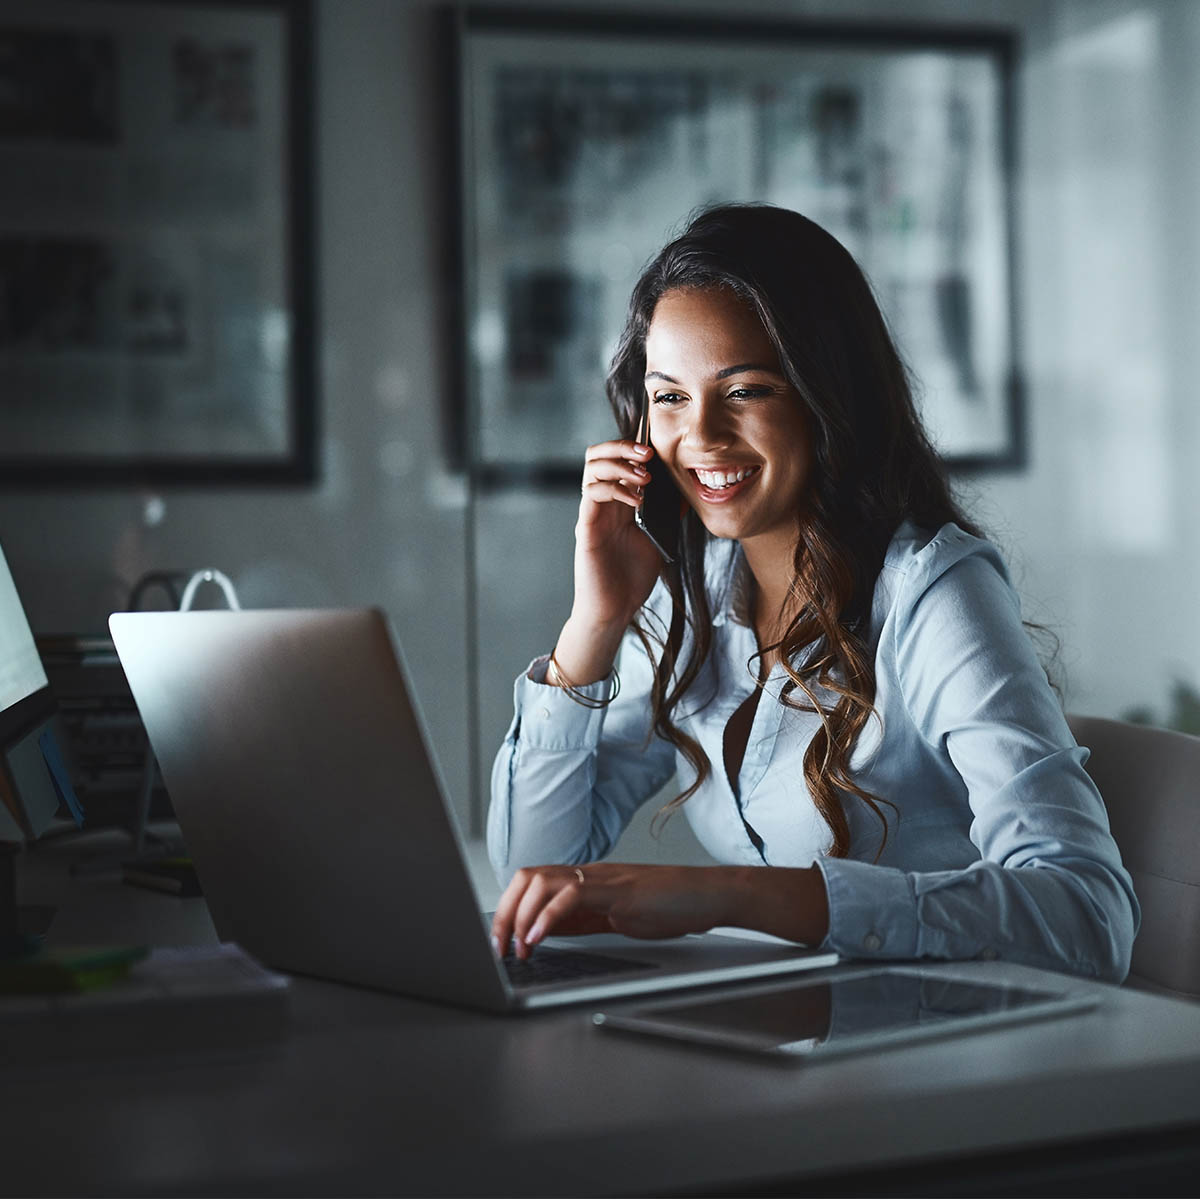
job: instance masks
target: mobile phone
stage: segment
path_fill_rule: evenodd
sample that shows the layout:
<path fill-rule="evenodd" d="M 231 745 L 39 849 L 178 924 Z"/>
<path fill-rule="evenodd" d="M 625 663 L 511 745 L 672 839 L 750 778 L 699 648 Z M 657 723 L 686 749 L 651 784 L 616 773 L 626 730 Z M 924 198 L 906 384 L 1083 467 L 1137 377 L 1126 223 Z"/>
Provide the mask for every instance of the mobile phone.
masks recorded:
<path fill-rule="evenodd" d="M 667 563 L 673 562 L 678 553 L 683 500 L 665 465 L 656 459 L 650 464 L 651 480 L 642 487 L 642 503 L 635 512 L 635 523 L 647 536 Z M 636 439 L 642 445 L 650 445 L 649 417 L 650 403 L 648 395 L 643 398 Z"/>

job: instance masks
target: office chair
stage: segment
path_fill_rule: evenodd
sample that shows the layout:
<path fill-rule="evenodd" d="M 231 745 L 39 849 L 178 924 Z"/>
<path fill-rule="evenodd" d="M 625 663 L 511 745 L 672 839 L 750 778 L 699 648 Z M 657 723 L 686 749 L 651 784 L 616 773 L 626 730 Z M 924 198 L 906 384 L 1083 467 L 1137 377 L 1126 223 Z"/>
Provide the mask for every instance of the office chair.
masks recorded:
<path fill-rule="evenodd" d="M 1113 834 L 1142 908 L 1142 924 L 1133 948 L 1129 984 L 1200 999 L 1200 737 L 1095 717 L 1067 715 L 1077 741 L 1092 751 L 1086 767 L 1105 801 Z"/>

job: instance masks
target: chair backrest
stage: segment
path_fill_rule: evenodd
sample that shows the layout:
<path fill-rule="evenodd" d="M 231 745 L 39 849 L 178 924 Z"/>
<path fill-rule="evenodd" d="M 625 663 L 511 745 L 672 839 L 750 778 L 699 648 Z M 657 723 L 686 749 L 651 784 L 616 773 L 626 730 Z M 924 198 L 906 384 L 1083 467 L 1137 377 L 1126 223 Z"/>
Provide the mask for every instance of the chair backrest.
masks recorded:
<path fill-rule="evenodd" d="M 1142 924 L 1133 949 L 1130 982 L 1200 998 L 1200 737 L 1100 718 L 1070 715 L 1069 722 L 1078 742 L 1092 751 L 1086 767 L 1105 801 L 1113 835 L 1142 908 Z"/>

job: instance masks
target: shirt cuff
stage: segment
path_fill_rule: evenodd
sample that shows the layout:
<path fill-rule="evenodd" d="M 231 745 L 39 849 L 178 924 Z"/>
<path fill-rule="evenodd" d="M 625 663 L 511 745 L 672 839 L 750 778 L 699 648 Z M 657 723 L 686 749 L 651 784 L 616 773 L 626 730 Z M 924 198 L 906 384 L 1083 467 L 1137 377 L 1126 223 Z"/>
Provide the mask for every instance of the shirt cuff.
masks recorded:
<path fill-rule="evenodd" d="M 528 748 L 551 751 L 586 750 L 593 748 L 598 744 L 606 708 L 590 708 L 576 702 L 564 689 L 544 682 L 549 656 L 545 655 L 535 659 L 516 681 L 514 688 L 514 705 L 519 725 L 518 741 Z M 607 679 L 576 688 L 583 696 L 600 701 L 609 697 L 612 681 Z"/>
<path fill-rule="evenodd" d="M 815 862 L 824 879 L 828 899 L 829 931 L 821 946 L 822 950 L 831 950 L 846 958 L 902 959 L 919 957 L 919 926 L 915 891 L 907 874 L 899 869 L 840 858 L 821 858 Z"/>

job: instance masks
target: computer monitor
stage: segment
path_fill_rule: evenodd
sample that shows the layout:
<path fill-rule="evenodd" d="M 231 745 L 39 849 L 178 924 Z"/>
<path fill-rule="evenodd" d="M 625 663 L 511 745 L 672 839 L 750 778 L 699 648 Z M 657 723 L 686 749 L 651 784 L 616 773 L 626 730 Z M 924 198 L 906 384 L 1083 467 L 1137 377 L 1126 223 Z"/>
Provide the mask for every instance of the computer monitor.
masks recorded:
<path fill-rule="evenodd" d="M 0 842 L 22 842 L 36 838 L 50 825 L 61 805 L 66 805 L 79 822 L 83 819 L 65 770 L 61 748 L 54 729 L 56 704 L 27 619 L 6 560 L 0 546 Z"/>
<path fill-rule="evenodd" d="M 21 844 L 42 834 L 64 804 L 80 824 L 83 816 L 68 776 L 55 730 L 56 704 L 4 554 L 0 546 L 0 958 L 22 953 L 30 947 L 29 937 L 42 933 L 54 910 L 35 906 L 23 909 L 18 905 L 14 861 Z"/>

